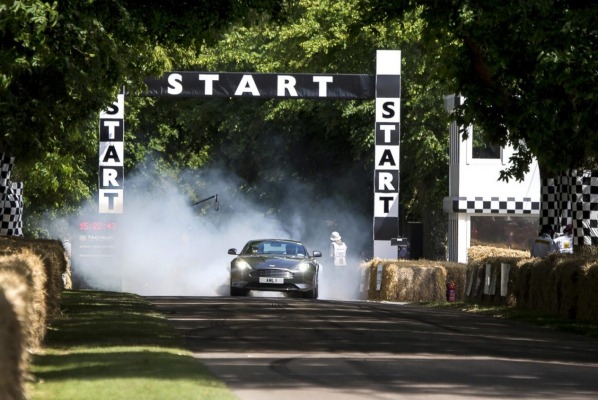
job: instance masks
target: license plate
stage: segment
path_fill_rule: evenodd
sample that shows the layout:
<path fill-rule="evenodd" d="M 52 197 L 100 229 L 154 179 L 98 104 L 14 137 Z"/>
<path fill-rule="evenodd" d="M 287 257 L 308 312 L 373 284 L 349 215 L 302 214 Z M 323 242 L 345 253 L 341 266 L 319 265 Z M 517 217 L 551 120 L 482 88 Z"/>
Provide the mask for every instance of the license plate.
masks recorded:
<path fill-rule="evenodd" d="M 260 283 L 271 284 L 283 284 L 285 279 L 281 278 L 263 277 L 260 277 L 259 280 Z"/>

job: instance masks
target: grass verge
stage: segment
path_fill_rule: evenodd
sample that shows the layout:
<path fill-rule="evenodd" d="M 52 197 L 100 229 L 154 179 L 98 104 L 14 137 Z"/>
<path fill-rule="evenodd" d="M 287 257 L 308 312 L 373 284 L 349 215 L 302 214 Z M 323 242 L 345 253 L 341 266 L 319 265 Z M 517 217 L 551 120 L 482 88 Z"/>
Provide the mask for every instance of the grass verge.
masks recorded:
<path fill-rule="evenodd" d="M 420 304 L 428 307 L 457 309 L 461 311 L 475 313 L 500 318 L 506 318 L 561 331 L 578 334 L 591 337 L 598 338 L 598 323 L 582 321 L 573 321 L 569 319 L 558 316 L 536 312 L 536 311 L 504 306 L 488 306 L 470 303 L 460 302 L 425 302 Z"/>
<path fill-rule="evenodd" d="M 64 291 L 61 303 L 62 316 L 54 321 L 48 330 L 42 350 L 34 356 L 30 370 L 32 381 L 26 386 L 30 400 L 57 400 L 142 399 L 146 400 L 185 399 L 200 399 L 231 400 L 237 398 L 184 348 L 180 337 L 164 318 L 149 303 L 134 294 L 91 291 Z"/>

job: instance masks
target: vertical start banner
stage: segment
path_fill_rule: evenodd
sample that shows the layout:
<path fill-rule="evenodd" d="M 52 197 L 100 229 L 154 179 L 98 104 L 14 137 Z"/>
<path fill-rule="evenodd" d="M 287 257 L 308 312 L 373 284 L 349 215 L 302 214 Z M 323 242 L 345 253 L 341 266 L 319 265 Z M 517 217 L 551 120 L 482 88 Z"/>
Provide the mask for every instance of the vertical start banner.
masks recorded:
<path fill-rule="evenodd" d="M 375 135 L 374 212 L 373 231 L 374 239 L 374 257 L 397 259 L 397 247 L 391 245 L 391 239 L 399 237 L 399 188 L 400 114 L 401 80 L 401 52 L 397 50 L 377 50 L 375 97 Z"/>
<path fill-rule="evenodd" d="M 123 214 L 124 176 L 124 94 L 118 94 L 116 102 L 112 103 L 106 110 L 100 112 L 99 129 L 99 213 Z"/>

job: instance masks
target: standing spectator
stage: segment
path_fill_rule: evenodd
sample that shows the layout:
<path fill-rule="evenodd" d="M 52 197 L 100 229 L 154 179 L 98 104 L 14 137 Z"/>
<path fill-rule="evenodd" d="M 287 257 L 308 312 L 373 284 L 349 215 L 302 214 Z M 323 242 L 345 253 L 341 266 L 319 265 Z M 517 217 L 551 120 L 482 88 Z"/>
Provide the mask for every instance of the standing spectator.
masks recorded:
<path fill-rule="evenodd" d="M 563 234 L 554 240 L 558 249 L 559 253 L 573 254 L 573 244 L 572 229 L 572 225 L 568 224 L 564 229 Z"/>
<path fill-rule="evenodd" d="M 554 253 L 558 251 L 557 247 L 552 237 L 554 232 L 550 225 L 544 225 L 542 228 L 538 237 L 532 240 L 530 248 L 530 253 L 532 257 L 544 257 L 550 254 Z"/>
<path fill-rule="evenodd" d="M 347 248 L 346 243 L 342 242 L 340 234 L 334 230 L 331 235 L 330 239 L 332 242 L 330 246 L 330 256 L 333 260 L 335 266 L 347 266 L 346 259 L 346 254 Z"/>
<path fill-rule="evenodd" d="M 72 289 L 72 278 L 71 274 L 72 258 L 72 245 L 70 235 L 66 234 L 64 238 L 61 240 L 64 250 L 66 261 L 66 265 L 65 272 L 62 274 L 63 288 L 68 289 Z"/>
<path fill-rule="evenodd" d="M 63 236 L 65 237 L 61 240 L 65 253 L 65 254 L 69 261 L 70 261 L 72 253 L 72 246 L 70 236 L 68 233 L 67 235 Z"/>

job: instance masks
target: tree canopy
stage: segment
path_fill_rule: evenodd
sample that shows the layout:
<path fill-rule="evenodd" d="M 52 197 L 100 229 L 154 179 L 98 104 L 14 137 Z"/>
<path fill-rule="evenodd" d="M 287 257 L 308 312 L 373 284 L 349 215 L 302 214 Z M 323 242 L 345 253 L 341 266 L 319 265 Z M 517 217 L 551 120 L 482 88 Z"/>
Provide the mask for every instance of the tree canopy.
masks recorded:
<path fill-rule="evenodd" d="M 454 82 L 453 91 L 468 99 L 455 113 L 463 127 L 475 123 L 489 134 L 490 139 L 499 145 L 512 144 L 516 150 L 513 167 L 503 171 L 502 178 L 521 179 L 528 168 L 532 158 L 536 157 L 545 176 L 551 176 L 567 169 L 595 167 L 598 144 L 595 117 L 598 104 L 598 56 L 598 6 L 595 2 L 551 0 L 514 2 L 484 2 L 469 0 L 444 1 L 432 0 L 402 1 L 400 7 L 392 7 L 393 2 L 372 0 L 367 3 L 372 7 L 373 18 L 395 17 L 410 9 L 419 9 L 426 26 L 423 39 L 426 44 L 442 44 L 440 55 L 443 61 L 438 77 Z"/>
<path fill-rule="evenodd" d="M 93 192 L 97 181 L 97 113 L 111 102 L 122 88 L 141 85 L 148 76 L 159 75 L 175 67 L 185 69 L 200 46 L 214 40 L 220 28 L 254 10 L 270 10 L 276 14 L 278 0 L 226 1 L 217 0 L 182 4 L 176 1 L 135 0 L 97 1 L 80 0 L 48 2 L 37 0 L 13 0 L 0 3 L 0 119 L 3 129 L 0 135 L 0 150 L 17 158 L 13 179 L 27 182 L 26 199 L 31 211 L 75 206 Z"/>
<path fill-rule="evenodd" d="M 597 6 L 592 2 L 546 0 L 511 3 L 425 0 L 279 0 L 176 2 L 171 0 L 59 1 L 22 0 L 0 3 L 0 116 L 4 128 L 0 138 L 0 150 L 17 157 L 15 178 L 27 182 L 26 198 L 30 208 L 38 211 L 72 207 L 92 195 L 97 184 L 97 114 L 123 87 L 135 94 L 143 89 L 143 79 L 172 70 L 338 73 L 375 73 L 375 49 L 401 49 L 403 57 L 403 78 L 401 157 L 401 203 L 407 220 L 424 220 L 441 237 L 445 229 L 441 204 L 448 185 L 447 116 L 442 108 L 442 95 L 458 92 L 468 100 L 455 113 L 462 125 L 478 124 L 496 144 L 515 146 L 514 166 L 503 172 L 503 179 L 522 178 L 534 156 L 548 175 L 567 168 L 594 167 L 598 136 L 595 131 Z M 210 165 L 224 165 L 244 180 L 241 189 L 279 210 L 283 199 L 278 192 L 264 189 L 266 184 L 283 184 L 282 168 L 298 181 L 315 185 L 321 197 L 338 190 L 361 214 L 371 212 L 373 147 L 373 101 L 234 100 L 170 100 L 129 96 L 127 103 L 126 169 L 143 169 L 143 160 L 153 156 L 173 177 L 185 169 L 197 170 Z M 340 176 L 335 187 L 327 183 Z"/>
<path fill-rule="evenodd" d="M 408 221 L 426 221 L 427 234 L 436 234 L 440 248 L 429 251 L 444 255 L 445 216 L 442 210 L 442 197 L 446 194 L 448 169 L 448 130 L 442 105 L 442 95 L 446 93 L 446 86 L 430 80 L 439 60 L 434 56 L 428 56 L 420 44 L 422 24 L 417 13 L 409 14 L 404 20 L 367 23 L 360 1 L 303 0 L 286 9 L 284 19 L 265 16 L 231 25 L 212 46 L 202 46 L 193 68 L 200 71 L 347 73 L 374 74 L 376 49 L 401 49 L 407 78 L 403 85 L 401 166 L 401 199 L 405 207 L 401 214 Z M 145 143 L 154 142 L 159 135 L 150 126 L 173 133 L 164 136 L 166 148 L 134 144 L 141 159 L 144 149 L 153 151 L 160 160 L 169 159 L 178 143 L 192 146 L 196 154 L 205 154 L 205 166 L 217 163 L 242 178 L 247 184 L 242 188 L 248 196 L 270 205 L 276 213 L 284 206 L 284 186 L 291 180 L 311 185 L 316 198 L 323 199 L 337 196 L 346 200 L 356 215 L 371 216 L 373 201 L 373 147 L 374 101 L 212 99 L 204 100 L 159 99 L 139 114 L 139 121 L 144 127 L 135 135 L 134 142 Z"/>

